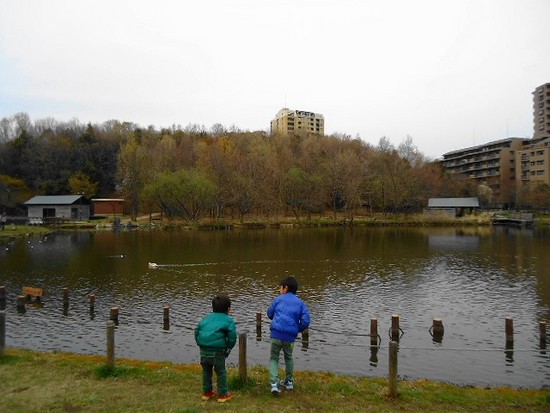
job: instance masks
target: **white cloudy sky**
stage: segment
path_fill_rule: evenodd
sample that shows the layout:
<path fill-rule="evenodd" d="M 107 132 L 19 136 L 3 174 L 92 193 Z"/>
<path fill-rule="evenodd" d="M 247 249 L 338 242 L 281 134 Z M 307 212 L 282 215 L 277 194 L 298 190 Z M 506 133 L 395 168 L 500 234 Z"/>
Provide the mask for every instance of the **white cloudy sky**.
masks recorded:
<path fill-rule="evenodd" d="M 375 144 L 384 135 L 396 146 L 409 135 L 421 152 L 432 158 L 440 157 L 445 152 L 511 136 L 531 137 L 533 132 L 532 92 L 536 87 L 550 81 L 550 0 L 202 0 L 196 1 L 172 0 L 0 0 L 0 118 L 26 111 L 33 120 L 49 116 L 64 122 L 75 117 L 83 123 L 99 123 L 112 119 L 159 127 L 197 123 L 210 127 L 214 122 L 247 130 L 267 130 L 274 115 L 282 106 L 324 114 L 327 134 L 339 131 Z"/>

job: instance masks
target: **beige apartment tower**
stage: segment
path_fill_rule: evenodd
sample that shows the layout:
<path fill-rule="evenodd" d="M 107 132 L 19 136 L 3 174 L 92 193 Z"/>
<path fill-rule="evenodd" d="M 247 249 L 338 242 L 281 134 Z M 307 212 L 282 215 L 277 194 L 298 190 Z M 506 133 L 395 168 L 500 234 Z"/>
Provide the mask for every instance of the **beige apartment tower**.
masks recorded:
<path fill-rule="evenodd" d="M 278 134 L 299 135 L 304 136 L 308 134 L 313 134 L 324 135 L 324 118 L 322 114 L 299 110 L 291 110 L 287 108 L 283 108 L 277 113 L 275 118 L 271 122 L 271 134 Z"/>
<path fill-rule="evenodd" d="M 533 93 L 534 111 L 534 131 L 533 140 L 538 141 L 542 139 L 550 137 L 550 82 L 537 87 Z"/>
<path fill-rule="evenodd" d="M 444 154 L 441 162 L 449 174 L 456 179 L 471 179 L 478 185 L 483 184 L 491 188 L 493 205 L 502 207 L 515 203 L 516 179 L 516 154 L 523 148 L 524 138 L 508 138 L 477 146 L 454 151 Z"/>

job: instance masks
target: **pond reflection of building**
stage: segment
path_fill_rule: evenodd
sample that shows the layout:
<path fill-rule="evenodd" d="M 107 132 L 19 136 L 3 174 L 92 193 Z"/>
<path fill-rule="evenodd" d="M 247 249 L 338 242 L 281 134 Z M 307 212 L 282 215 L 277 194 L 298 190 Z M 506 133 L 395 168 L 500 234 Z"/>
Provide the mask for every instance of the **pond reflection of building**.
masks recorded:
<path fill-rule="evenodd" d="M 480 247 L 481 241 L 481 236 L 462 235 L 458 235 L 429 235 L 429 249 L 456 250 L 476 250 Z"/>

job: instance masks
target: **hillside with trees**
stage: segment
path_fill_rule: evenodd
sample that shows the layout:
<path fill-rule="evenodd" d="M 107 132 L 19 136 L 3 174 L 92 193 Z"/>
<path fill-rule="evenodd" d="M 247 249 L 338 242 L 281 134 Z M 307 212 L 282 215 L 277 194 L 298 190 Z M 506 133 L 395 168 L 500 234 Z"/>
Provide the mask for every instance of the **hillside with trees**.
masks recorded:
<path fill-rule="evenodd" d="M 276 219 L 283 216 L 293 216 L 297 219 L 306 219 L 314 215 L 343 216 L 351 220 L 358 214 L 373 212 L 417 212 L 426 206 L 428 197 L 451 196 L 476 196 L 475 189 L 465 183 L 451 182 L 439 164 L 424 158 L 408 136 L 396 148 L 383 136 L 375 147 L 360 139 L 343 134 L 298 136 L 271 136 L 263 131 L 245 131 L 216 124 L 209 129 L 201 125 L 175 126 L 158 130 L 154 127 L 143 128 L 133 123 L 112 120 L 99 124 L 81 124 L 77 119 L 62 123 L 50 117 L 32 121 L 25 112 L 0 120 L 0 209 L 12 214 L 22 213 L 21 205 L 33 195 L 84 194 L 88 197 L 111 197 L 124 198 L 131 216 L 161 211 L 168 216 L 193 221 L 206 217 L 216 219 L 226 217 L 243 220 L 250 214 Z"/>

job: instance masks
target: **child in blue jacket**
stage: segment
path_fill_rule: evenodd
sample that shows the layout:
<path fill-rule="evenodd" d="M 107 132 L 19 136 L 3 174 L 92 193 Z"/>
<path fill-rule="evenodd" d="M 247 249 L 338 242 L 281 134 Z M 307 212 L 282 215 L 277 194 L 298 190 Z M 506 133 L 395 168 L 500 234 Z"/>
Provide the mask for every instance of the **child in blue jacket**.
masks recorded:
<path fill-rule="evenodd" d="M 231 302 L 228 296 L 215 296 L 212 301 L 213 312 L 204 317 L 198 324 L 195 329 L 195 340 L 200 349 L 200 363 L 203 369 L 202 380 L 203 378 L 203 393 L 202 400 L 208 400 L 218 395 L 218 402 L 223 403 L 229 401 L 233 396 L 228 392 L 227 379 L 227 374 L 225 360 L 236 343 L 237 332 L 235 323 L 233 319 L 229 314 Z M 213 374 L 213 369 L 216 373 L 217 377 L 217 388 L 218 394 L 213 388 L 212 382 Z"/>
<path fill-rule="evenodd" d="M 296 294 L 298 287 L 298 281 L 291 276 L 281 280 L 279 287 L 279 295 L 273 301 L 267 311 L 268 317 L 272 320 L 271 325 L 271 341 L 270 374 L 271 392 L 275 395 L 280 394 L 279 382 L 279 357 L 281 349 L 283 349 L 285 365 L 285 380 L 280 383 L 283 386 L 288 390 L 292 390 L 294 385 L 294 380 L 293 376 L 294 370 L 293 350 L 295 340 L 298 334 L 308 328 L 310 321 L 310 314 L 307 306 Z"/>

